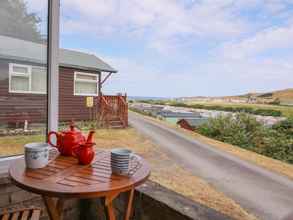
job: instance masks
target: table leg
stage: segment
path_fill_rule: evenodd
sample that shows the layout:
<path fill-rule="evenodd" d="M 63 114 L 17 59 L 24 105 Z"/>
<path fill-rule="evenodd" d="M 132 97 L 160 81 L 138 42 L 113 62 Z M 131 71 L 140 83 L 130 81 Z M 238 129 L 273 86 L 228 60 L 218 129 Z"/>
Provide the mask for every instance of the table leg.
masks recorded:
<path fill-rule="evenodd" d="M 116 218 L 113 206 L 113 203 L 111 202 L 106 206 L 107 220 L 115 220 Z"/>
<path fill-rule="evenodd" d="M 120 193 L 115 193 L 105 197 L 104 203 L 106 210 L 105 210 L 107 214 L 107 220 L 114 220 L 116 219 L 113 205 L 113 201 L 119 194 Z M 132 208 L 134 195 L 135 190 L 133 187 L 129 192 L 128 203 L 127 201 L 126 211 L 125 215 L 124 220 L 129 220 L 131 216 L 132 212 Z"/>
<path fill-rule="evenodd" d="M 43 196 L 43 200 L 47 209 L 48 214 L 51 220 L 61 220 L 62 218 L 62 213 L 63 209 L 64 201 L 63 199 L 55 199 L 55 202 L 54 199 L 51 197 Z"/>
<path fill-rule="evenodd" d="M 121 193 L 114 193 L 112 194 L 111 194 L 105 197 L 104 202 L 106 214 L 107 220 L 116 220 L 116 218 L 113 205 L 113 200 Z"/>
<path fill-rule="evenodd" d="M 132 208 L 134 195 L 134 190 L 136 189 L 132 188 L 129 193 L 129 196 L 127 206 L 126 212 L 124 220 L 129 220 L 131 216 L 132 212 Z"/>

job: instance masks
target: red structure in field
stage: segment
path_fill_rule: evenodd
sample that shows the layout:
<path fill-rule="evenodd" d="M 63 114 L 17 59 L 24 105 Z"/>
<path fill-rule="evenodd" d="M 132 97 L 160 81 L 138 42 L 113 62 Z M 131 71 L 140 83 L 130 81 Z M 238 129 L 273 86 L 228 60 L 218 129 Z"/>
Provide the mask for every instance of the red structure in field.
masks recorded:
<path fill-rule="evenodd" d="M 177 122 L 177 126 L 178 125 L 182 128 L 192 131 L 195 129 L 190 123 L 188 119 L 181 119 Z"/>

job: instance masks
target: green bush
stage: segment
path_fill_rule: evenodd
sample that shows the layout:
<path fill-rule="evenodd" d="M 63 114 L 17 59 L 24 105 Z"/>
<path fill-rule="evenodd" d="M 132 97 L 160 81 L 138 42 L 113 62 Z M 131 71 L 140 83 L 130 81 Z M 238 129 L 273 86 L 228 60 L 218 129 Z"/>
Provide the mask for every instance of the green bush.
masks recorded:
<path fill-rule="evenodd" d="M 264 127 L 258 122 L 257 122 L 255 118 L 247 114 L 243 113 L 239 113 L 234 116 L 232 114 L 226 115 L 221 115 L 216 118 L 210 118 L 207 123 L 200 126 L 198 130 L 201 134 L 214 138 L 218 140 L 243 147 L 249 149 L 253 146 L 257 144 L 262 144 L 263 140 L 260 138 L 264 131 Z"/>
<path fill-rule="evenodd" d="M 293 119 L 289 119 L 281 122 L 275 125 L 271 128 L 267 128 L 262 124 L 256 121 L 254 117 L 245 113 L 239 113 L 235 115 L 221 115 L 216 118 L 211 118 L 205 123 L 200 126 L 197 131 L 206 136 L 250 150 L 267 156 L 290 163 L 293 163 Z"/>
<path fill-rule="evenodd" d="M 281 133 L 283 133 L 292 137 L 293 137 L 293 118 L 288 118 L 290 119 L 284 120 L 274 125 L 272 128 L 277 131 Z"/>

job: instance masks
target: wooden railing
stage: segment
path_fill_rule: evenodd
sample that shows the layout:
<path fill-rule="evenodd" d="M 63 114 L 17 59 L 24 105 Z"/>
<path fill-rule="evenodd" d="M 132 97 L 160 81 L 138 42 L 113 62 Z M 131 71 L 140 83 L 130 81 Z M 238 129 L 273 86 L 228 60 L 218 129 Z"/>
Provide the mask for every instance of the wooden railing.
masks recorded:
<path fill-rule="evenodd" d="M 110 106 L 104 96 L 99 96 L 98 101 L 98 110 L 99 108 L 97 115 L 98 115 L 97 119 L 100 127 L 101 126 L 104 127 L 108 125 L 109 123 L 110 118 L 111 110 Z"/>
<path fill-rule="evenodd" d="M 118 116 L 123 124 L 124 127 L 127 127 L 128 125 L 128 104 L 126 100 L 126 95 L 124 96 L 118 96 Z"/>
<path fill-rule="evenodd" d="M 111 120 L 115 121 L 120 120 L 124 128 L 128 126 L 128 111 L 127 96 L 125 95 L 120 95 L 120 94 L 116 96 L 105 95 L 101 95 L 99 98 L 99 105 L 98 110 L 99 108 L 98 115 L 99 115 L 98 119 L 101 123 L 104 127 L 105 126 L 109 127 L 111 123 Z"/>

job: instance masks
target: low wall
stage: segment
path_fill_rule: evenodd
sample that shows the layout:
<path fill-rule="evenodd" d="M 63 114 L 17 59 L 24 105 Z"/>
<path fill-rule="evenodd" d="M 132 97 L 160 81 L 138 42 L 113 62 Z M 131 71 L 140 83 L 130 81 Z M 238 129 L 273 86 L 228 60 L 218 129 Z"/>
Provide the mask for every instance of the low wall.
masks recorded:
<path fill-rule="evenodd" d="M 41 197 L 37 195 L 23 190 L 17 187 L 12 184 L 8 175 L 4 174 L 0 176 L 0 213 L 11 210 L 26 207 L 30 207 L 32 206 L 37 207 L 41 207 L 43 211 L 42 210 L 42 215 L 41 220 L 45 220 L 49 219 L 47 212 L 46 214 L 46 209 L 43 202 Z M 64 219 L 78 220 L 80 215 L 79 202 L 78 200 L 69 200 L 65 203 L 64 212 Z"/>
<path fill-rule="evenodd" d="M 137 189 L 135 193 L 134 201 L 133 220 L 189 220 L 193 219 L 198 220 L 224 220 L 231 219 L 226 216 L 217 212 L 214 210 L 194 202 L 176 193 L 165 188 L 154 182 L 149 181 Z M 0 212 L 15 208 L 35 206 L 37 207 L 41 207 L 44 211 L 41 219 L 49 219 L 45 208 L 40 196 L 23 190 L 13 185 L 7 175 L 2 175 L 0 178 Z M 64 209 L 64 219 L 76 220 L 78 219 L 85 220 L 98 219 L 102 220 L 106 219 L 104 213 L 104 208 L 101 203 L 100 199 L 92 199 L 76 200 L 67 200 Z M 114 206 L 116 207 L 117 220 L 123 219 L 127 198 L 127 194 L 125 193 L 115 200 Z"/>

